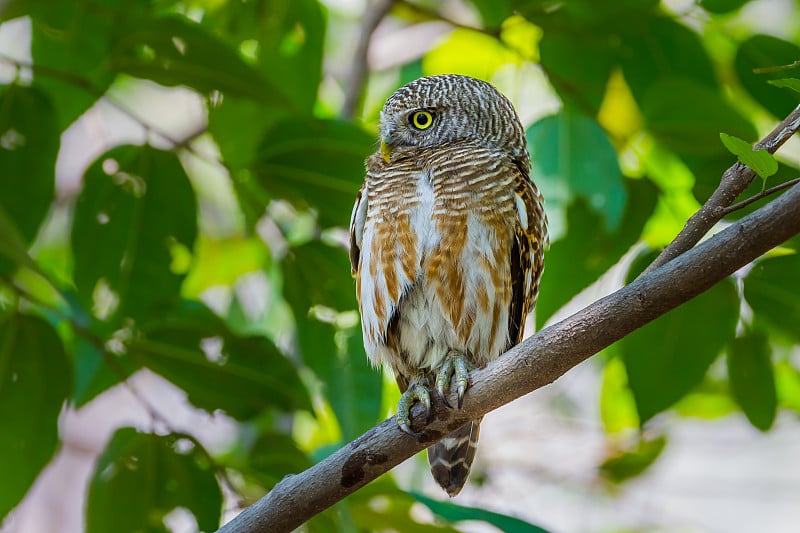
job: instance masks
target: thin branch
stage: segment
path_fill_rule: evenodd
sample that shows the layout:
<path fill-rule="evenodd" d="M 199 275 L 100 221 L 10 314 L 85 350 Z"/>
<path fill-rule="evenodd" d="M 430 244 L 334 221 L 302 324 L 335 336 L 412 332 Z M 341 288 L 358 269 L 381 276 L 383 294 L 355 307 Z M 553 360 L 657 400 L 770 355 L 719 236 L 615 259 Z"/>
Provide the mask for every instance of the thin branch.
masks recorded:
<path fill-rule="evenodd" d="M 353 119 L 361 104 L 368 71 L 368 53 L 370 40 L 377 27 L 388 13 L 396 0 L 376 0 L 366 11 L 363 16 L 358 40 L 350 72 L 346 81 L 345 99 L 341 113 L 344 118 Z"/>
<path fill-rule="evenodd" d="M 720 185 L 702 207 L 691 217 L 678 235 L 645 270 L 642 275 L 646 274 L 665 264 L 692 248 L 718 222 L 727 214 L 725 211 L 750 184 L 756 175 L 754 171 L 741 163 L 737 162 L 725 171 L 721 179 Z M 766 149 L 769 153 L 773 153 L 800 128 L 800 106 L 798 106 L 771 132 L 763 139 L 755 145 L 754 149 Z"/>
<path fill-rule="evenodd" d="M 471 385 L 461 410 L 447 409 L 441 399 L 436 396 L 430 423 L 426 425 L 419 404 L 412 410 L 414 428 L 422 428 L 423 439 L 419 441 L 398 430 L 394 419 L 387 420 L 303 473 L 286 477 L 265 496 L 220 529 L 220 533 L 250 533 L 290 531 L 309 519 L 462 425 L 553 381 L 584 360 L 670 310 L 698 295 L 751 261 L 800 232 L 800 184 L 760 209 L 743 218 L 681 256 L 562 321 L 539 332 L 482 369 L 470 374 Z"/>
<path fill-rule="evenodd" d="M 747 199 L 737 203 L 724 209 L 723 217 L 735 211 L 742 209 L 751 204 L 765 197 L 790 187 L 800 182 L 800 178 L 796 178 L 765 190 Z"/>

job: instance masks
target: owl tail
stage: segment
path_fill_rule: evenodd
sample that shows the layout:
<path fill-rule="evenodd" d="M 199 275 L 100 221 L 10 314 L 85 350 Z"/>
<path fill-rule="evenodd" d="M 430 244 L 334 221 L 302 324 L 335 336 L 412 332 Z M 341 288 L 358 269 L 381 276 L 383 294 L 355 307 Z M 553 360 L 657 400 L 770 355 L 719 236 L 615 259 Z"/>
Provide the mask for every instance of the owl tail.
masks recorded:
<path fill-rule="evenodd" d="M 437 483 L 452 497 L 456 496 L 465 485 L 477 448 L 481 419 L 477 419 L 466 424 L 437 443 L 428 448 L 428 458 L 433 476 Z"/>

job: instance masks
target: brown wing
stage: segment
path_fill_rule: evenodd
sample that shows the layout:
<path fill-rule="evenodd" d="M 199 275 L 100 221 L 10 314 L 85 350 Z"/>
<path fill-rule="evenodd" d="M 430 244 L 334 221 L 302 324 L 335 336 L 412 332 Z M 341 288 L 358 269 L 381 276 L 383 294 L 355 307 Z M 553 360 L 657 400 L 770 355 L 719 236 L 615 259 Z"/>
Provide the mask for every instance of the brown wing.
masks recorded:
<path fill-rule="evenodd" d="M 543 208 L 541 195 L 525 172 L 518 165 L 515 180 L 515 191 L 519 213 L 519 223 L 515 229 L 515 237 L 510 256 L 512 283 L 512 291 L 509 315 L 509 343 L 513 346 L 523 339 L 525 318 L 534 307 L 543 266 L 543 252 L 548 244 L 547 230 L 546 226 L 547 222 Z"/>
<path fill-rule="evenodd" d="M 349 251 L 351 266 L 351 276 L 356 277 L 359 268 L 360 250 L 363 235 L 364 223 L 366 217 L 367 199 L 365 188 L 366 182 L 361 187 L 358 192 L 351 216 L 350 225 L 350 247 Z"/>

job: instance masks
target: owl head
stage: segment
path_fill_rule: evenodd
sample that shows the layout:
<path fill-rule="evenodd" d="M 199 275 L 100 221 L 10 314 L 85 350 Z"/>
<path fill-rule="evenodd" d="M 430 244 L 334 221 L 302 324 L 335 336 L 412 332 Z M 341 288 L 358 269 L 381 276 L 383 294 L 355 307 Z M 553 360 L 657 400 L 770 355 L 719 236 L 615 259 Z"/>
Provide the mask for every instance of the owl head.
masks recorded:
<path fill-rule="evenodd" d="M 459 75 L 439 75 L 420 78 L 401 87 L 388 98 L 381 112 L 380 119 L 381 150 L 385 160 L 389 163 L 392 151 L 435 146 L 458 142 L 473 142 L 481 146 L 499 149 L 528 164 L 528 156 L 523 128 L 511 102 L 489 83 L 471 77 Z"/>

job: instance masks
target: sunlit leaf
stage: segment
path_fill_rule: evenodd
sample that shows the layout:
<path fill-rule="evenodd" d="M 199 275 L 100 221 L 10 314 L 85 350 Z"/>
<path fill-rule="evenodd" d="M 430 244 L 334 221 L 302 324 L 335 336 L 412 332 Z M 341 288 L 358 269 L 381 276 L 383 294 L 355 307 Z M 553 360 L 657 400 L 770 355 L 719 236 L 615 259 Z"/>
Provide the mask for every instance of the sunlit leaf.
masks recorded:
<path fill-rule="evenodd" d="M 800 255 L 795 254 L 786 256 L 764 259 L 758 262 L 748 274 L 744 280 L 744 296 L 758 318 L 767 320 L 771 325 L 780 329 L 800 343 L 800 286 L 797 282 L 800 277 Z"/>
<path fill-rule="evenodd" d="M 130 341 L 128 356 L 134 361 L 155 371 L 185 391 L 193 405 L 211 412 L 220 409 L 240 420 L 250 419 L 269 408 L 291 411 L 300 409 L 311 410 L 310 401 L 294 367 L 272 342 L 262 336 L 238 337 L 232 334 L 219 319 L 201 304 L 186 302 L 173 314 L 143 326 L 144 337 Z"/>
<path fill-rule="evenodd" d="M 739 299 L 732 282 L 725 280 L 707 291 L 655 320 L 619 341 L 618 346 L 626 366 L 629 385 L 634 395 L 642 425 L 658 413 L 668 408 L 701 382 L 708 368 L 721 352 L 723 348 L 734 336 L 739 313 Z"/>
<path fill-rule="evenodd" d="M 728 375 L 733 396 L 742 409 L 752 425 L 763 431 L 768 430 L 772 425 L 776 416 L 777 404 L 777 397 L 774 374 L 770 358 L 770 348 L 767 336 L 763 332 L 753 331 L 733 340 L 728 350 Z"/>
<path fill-rule="evenodd" d="M 603 369 L 603 373 L 599 406 L 601 420 L 606 433 L 612 434 L 638 428 L 640 424 L 635 401 L 631 392 L 627 385 L 627 378 L 624 365 L 618 357 L 612 357 L 606 363 Z"/>
<path fill-rule="evenodd" d="M 81 303 L 103 320 L 128 316 L 142 318 L 176 302 L 184 275 L 173 273 L 171 248 L 176 241 L 191 249 L 196 233 L 196 199 L 187 177 L 176 155 L 144 147 L 120 147 L 104 154 L 85 174 L 85 184 L 76 204 L 72 238 L 75 260 L 74 277 Z"/>
<path fill-rule="evenodd" d="M 620 223 L 626 203 L 626 191 L 617 161 L 617 155 L 606 134 L 593 119 L 568 109 L 557 114 L 546 117 L 532 125 L 526 132 L 527 139 L 533 162 L 532 177 L 542 190 L 548 201 L 565 208 L 576 198 L 583 198 L 594 211 L 602 215 L 605 230 L 614 230 Z"/>
<path fill-rule="evenodd" d="M 567 236 L 552 244 L 546 255 L 546 263 L 536 307 L 536 324 L 542 326 L 548 318 L 583 289 L 587 287 L 619 260 L 638 239 L 645 222 L 653 211 L 657 195 L 654 187 L 645 180 L 626 180 L 629 199 L 617 231 L 611 232 L 607 231 L 600 216 L 588 208 L 583 201 L 574 202 L 567 210 Z"/>
<path fill-rule="evenodd" d="M 163 436 L 140 433 L 132 428 L 122 428 L 116 432 L 98 461 L 89 488 L 86 523 L 88 533 L 105 533 L 111 531 L 126 533 L 169 531 L 167 524 L 170 515 L 179 509 L 187 510 L 194 516 L 197 531 L 212 532 L 219 526 L 222 504 L 222 494 L 206 455 L 187 439 L 171 435 Z"/>
<path fill-rule="evenodd" d="M 60 339 L 52 327 L 39 318 L 21 315 L 12 315 L 0 321 L 0 419 L 3 425 L 0 434 L 0 469 L 3 473 L 3 481 L 0 485 L 0 518 L 4 516 L 19 503 L 41 471 L 54 455 L 58 442 L 58 417 L 71 388 L 70 378 L 71 370 Z"/>
<path fill-rule="evenodd" d="M 482 79 L 489 79 L 501 66 L 517 61 L 518 57 L 494 37 L 470 30 L 456 28 L 439 44 L 423 56 L 422 65 L 424 75 L 432 75 L 450 73 L 462 74 Z"/>
<path fill-rule="evenodd" d="M 734 65 L 738 77 L 746 91 L 758 102 L 777 118 L 781 119 L 789 113 L 800 101 L 800 95 L 769 84 L 767 81 L 795 76 L 800 72 L 800 68 L 760 72 L 755 72 L 756 68 L 769 70 L 773 67 L 795 63 L 800 57 L 800 48 L 797 44 L 767 35 L 755 35 L 742 43 L 737 52 Z M 743 138 L 755 138 L 755 136 L 743 136 Z"/>
<path fill-rule="evenodd" d="M 788 362 L 782 361 L 775 365 L 775 382 L 780 406 L 790 409 L 800 414 L 800 371 Z"/>
<path fill-rule="evenodd" d="M 666 446 L 667 440 L 663 435 L 653 439 L 642 438 L 638 440 L 636 447 L 607 459 L 599 467 L 600 474 L 605 478 L 614 483 L 620 483 L 640 475 L 648 469 L 660 455 Z"/>
<path fill-rule="evenodd" d="M 364 160 L 374 149 L 375 142 L 373 138 L 357 126 L 345 122 L 333 121 L 292 119 L 278 123 L 262 139 L 257 160 L 253 166 L 259 184 L 274 198 L 286 199 L 299 206 L 314 208 L 319 214 L 319 221 L 324 226 L 347 226 L 357 192 L 364 176 Z"/>
<path fill-rule="evenodd" d="M 784 79 L 770 80 L 769 79 L 768 83 L 777 87 L 787 88 L 792 90 L 796 92 L 800 92 L 800 79 L 794 78 L 782 78 Z"/>
<path fill-rule="evenodd" d="M 40 89 L 11 85 L 0 89 L 0 176 L 0 205 L 14 222 L 24 240 L 29 243 L 34 239 L 54 197 L 55 167 L 60 135 L 55 111 L 49 99 Z"/>
<path fill-rule="evenodd" d="M 545 529 L 514 517 L 497 513 L 481 508 L 458 505 L 448 501 L 439 501 L 412 491 L 413 498 L 424 504 L 435 514 L 451 523 L 466 521 L 481 521 L 491 525 L 506 533 L 548 533 Z"/>
<path fill-rule="evenodd" d="M 751 144 L 739 138 L 724 133 L 720 133 L 720 138 L 725 146 L 732 154 L 736 155 L 739 161 L 753 170 L 763 179 L 773 175 L 778 171 L 778 164 L 776 159 L 768 152 L 764 149 L 754 150 Z"/>

